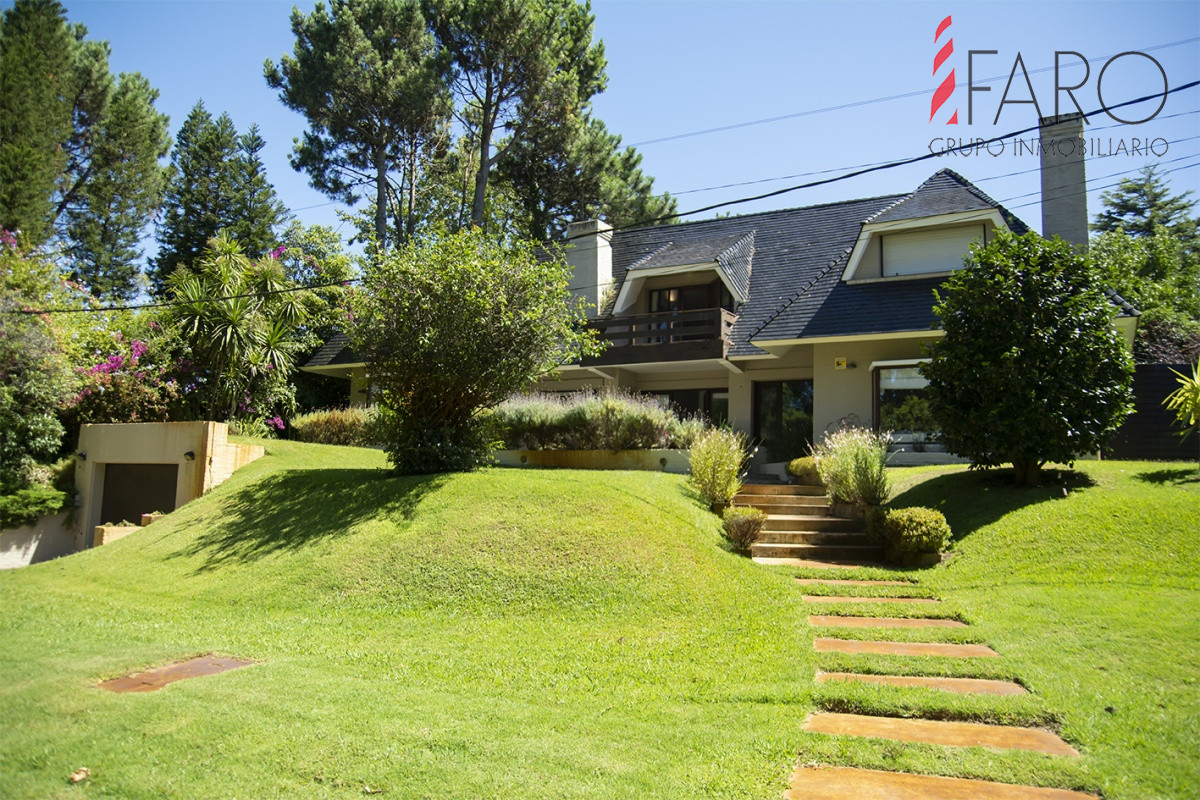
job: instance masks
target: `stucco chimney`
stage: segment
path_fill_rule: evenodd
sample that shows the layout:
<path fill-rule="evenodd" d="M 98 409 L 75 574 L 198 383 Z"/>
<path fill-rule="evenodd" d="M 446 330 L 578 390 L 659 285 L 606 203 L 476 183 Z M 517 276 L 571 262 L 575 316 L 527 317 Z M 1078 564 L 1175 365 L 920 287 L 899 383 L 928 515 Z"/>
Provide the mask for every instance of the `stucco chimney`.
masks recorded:
<path fill-rule="evenodd" d="M 602 310 L 600 306 L 605 292 L 612 284 L 612 251 L 611 246 L 612 226 L 600 219 L 568 223 L 567 234 L 566 262 L 572 267 L 572 276 L 569 287 L 573 295 L 583 298 L 589 306 L 588 317 L 596 317 Z"/>
<path fill-rule="evenodd" d="M 1085 162 L 1087 143 L 1083 133 L 1083 115 L 1078 113 L 1040 119 L 1041 162 L 1042 235 L 1048 238 L 1055 235 L 1086 250 L 1088 243 L 1088 225 Z"/>

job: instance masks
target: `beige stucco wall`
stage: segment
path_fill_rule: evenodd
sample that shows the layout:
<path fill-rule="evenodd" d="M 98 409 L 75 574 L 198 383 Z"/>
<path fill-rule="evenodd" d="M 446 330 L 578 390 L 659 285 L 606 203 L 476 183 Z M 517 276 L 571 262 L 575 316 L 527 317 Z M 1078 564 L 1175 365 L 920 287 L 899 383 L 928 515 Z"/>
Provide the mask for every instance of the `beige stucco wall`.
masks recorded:
<path fill-rule="evenodd" d="M 262 446 L 228 443 L 226 424 L 213 422 L 178 422 L 172 423 L 104 424 L 81 426 L 78 452 L 87 456 L 76 458 L 76 485 L 80 504 L 75 542 L 76 550 L 91 546 L 95 529 L 100 522 L 106 464 L 173 464 L 178 466 L 175 503 L 176 509 L 225 481 L 236 469 L 264 455 Z"/>
<path fill-rule="evenodd" d="M 814 344 L 814 436 L 820 439 L 824 431 L 836 427 L 840 420 L 851 415 L 856 416 L 860 425 L 870 428 L 873 424 L 874 383 L 870 367 L 872 362 L 923 358 L 922 342 L 933 341 L 937 334 L 930 333 L 915 337 L 852 342 Z M 836 369 L 835 359 L 845 358 L 849 366 L 845 369 Z"/>
<path fill-rule="evenodd" d="M 75 529 L 68 524 L 69 512 L 61 512 L 57 514 L 42 517 L 33 525 L 0 531 L 0 569 L 10 569 L 44 561 L 71 553 L 75 548 Z"/>

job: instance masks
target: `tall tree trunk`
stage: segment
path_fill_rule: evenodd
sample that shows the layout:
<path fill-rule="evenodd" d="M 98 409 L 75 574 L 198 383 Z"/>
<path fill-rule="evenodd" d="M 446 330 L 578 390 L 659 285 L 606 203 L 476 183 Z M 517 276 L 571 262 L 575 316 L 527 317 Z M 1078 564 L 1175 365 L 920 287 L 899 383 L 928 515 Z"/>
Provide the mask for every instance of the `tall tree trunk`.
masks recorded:
<path fill-rule="evenodd" d="M 1013 464 L 1015 484 L 1018 488 L 1034 487 L 1040 484 L 1041 476 L 1041 463 L 1036 458 L 1026 458 L 1022 459 L 1014 459 Z"/>
<path fill-rule="evenodd" d="M 386 155 L 386 147 L 381 133 L 377 140 L 374 156 L 376 175 L 376 198 L 375 231 L 379 249 L 381 253 L 386 248 L 387 232 L 386 191 L 386 172 L 387 168 Z"/>
<path fill-rule="evenodd" d="M 483 227 L 486 192 L 491 164 L 490 157 L 491 139 L 494 131 L 495 117 L 497 111 L 495 107 L 492 82 L 489 75 L 481 112 L 479 147 L 479 155 L 480 161 L 476 175 L 472 209 L 471 222 L 473 227 Z"/>

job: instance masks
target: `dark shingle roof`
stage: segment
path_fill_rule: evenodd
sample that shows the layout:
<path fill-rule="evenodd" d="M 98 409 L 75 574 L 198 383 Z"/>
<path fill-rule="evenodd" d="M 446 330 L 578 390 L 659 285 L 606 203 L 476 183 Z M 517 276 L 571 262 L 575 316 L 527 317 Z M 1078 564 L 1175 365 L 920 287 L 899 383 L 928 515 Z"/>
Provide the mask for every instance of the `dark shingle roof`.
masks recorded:
<path fill-rule="evenodd" d="M 345 364 L 353 364 L 362 363 L 362 359 L 351 350 L 348 336 L 342 333 L 336 333 L 302 366 L 305 368 L 331 366 Z"/>
<path fill-rule="evenodd" d="M 731 334 L 730 357 L 763 354 L 750 340 L 770 340 L 923 330 L 934 322 L 932 290 L 942 278 L 905 280 L 849 285 L 840 281 L 846 260 L 865 222 L 998 208 L 1014 230 L 1023 231 L 1029 228 L 951 170 L 941 170 L 914 192 L 713 220 L 633 230 L 617 230 L 612 239 L 614 279 L 619 287 L 628 273 L 653 265 L 700 263 L 713 258 L 679 261 L 678 253 L 709 254 L 721 243 L 736 242 L 753 233 L 753 270 L 748 272 L 749 300 L 742 306 Z"/>
<path fill-rule="evenodd" d="M 707 239 L 670 241 L 627 267 L 627 272 L 646 271 L 670 267 L 713 264 L 743 296 L 747 295 L 754 250 L 754 231 L 716 236 Z"/>

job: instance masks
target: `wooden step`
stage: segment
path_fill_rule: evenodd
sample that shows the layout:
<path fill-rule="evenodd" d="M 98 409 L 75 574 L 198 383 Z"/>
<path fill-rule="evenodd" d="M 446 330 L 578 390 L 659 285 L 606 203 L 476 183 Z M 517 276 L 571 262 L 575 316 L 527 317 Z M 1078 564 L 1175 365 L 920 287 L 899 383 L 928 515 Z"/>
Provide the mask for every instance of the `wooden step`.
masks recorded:
<path fill-rule="evenodd" d="M 889 604 L 893 603 L 904 604 L 936 604 L 941 603 L 940 599 L 925 597 L 883 596 L 868 597 L 864 596 L 834 595 L 803 595 L 802 599 L 806 602 L 820 604 L 849 603 L 854 604 L 873 604 L 884 603 Z"/>
<path fill-rule="evenodd" d="M 882 547 L 851 545 L 818 545 L 810 544 L 757 542 L 750 547 L 751 555 L 756 558 L 797 559 L 814 561 L 871 562 L 875 563 L 883 561 L 884 554 Z"/>
<path fill-rule="evenodd" d="M 862 520 L 854 520 L 835 517 L 806 514 L 771 514 L 768 518 L 764 527 L 764 531 L 840 531 L 852 533 L 860 533 L 865 529 Z"/>
<path fill-rule="evenodd" d="M 835 531 L 774 531 L 766 530 L 760 536 L 758 542 L 772 544 L 782 544 L 789 543 L 823 545 L 848 546 L 870 546 L 874 543 L 863 533 Z"/>
<path fill-rule="evenodd" d="M 805 731 L 824 734 L 886 739 L 949 746 L 972 747 L 985 747 L 1003 750 L 1023 750 L 1059 756 L 1079 757 L 1079 753 L 1054 733 L 1039 729 L 977 723 L 874 716 L 825 712 L 811 714 L 803 727 Z"/>
<path fill-rule="evenodd" d="M 830 507 L 825 499 L 818 497 L 788 497 L 777 500 L 771 496 L 754 496 L 738 495 L 733 500 L 733 505 L 739 507 L 750 507 L 757 508 L 768 514 L 828 516 Z"/>
<path fill-rule="evenodd" d="M 910 656 L 925 656 L 963 658 L 996 658 L 1000 655 L 986 645 L 970 644 L 928 643 L 871 641 L 827 638 L 815 638 L 814 643 L 814 651 L 821 653 L 831 653 Z"/>
<path fill-rule="evenodd" d="M 803 495 L 816 496 L 826 496 L 826 489 L 822 486 L 811 486 L 792 484 L 766 484 L 744 483 L 739 493 L 761 495 L 784 495 L 799 496 Z"/>
<path fill-rule="evenodd" d="M 1098 800 L 1097 796 L 1074 791 L 968 779 L 841 767 L 802 766 L 796 769 L 789 780 L 790 787 L 784 794 L 785 800 L 862 800 L 867 799 L 912 800 Z"/>
<path fill-rule="evenodd" d="M 808 620 L 809 624 L 820 627 L 857 628 L 912 629 L 919 628 L 967 628 L 965 624 L 957 620 L 941 618 L 906 618 L 821 615 L 809 615 Z"/>
<path fill-rule="evenodd" d="M 902 676 L 867 674 L 862 673 L 818 672 L 815 679 L 817 683 L 840 682 L 854 682 L 910 688 L 919 688 L 963 694 L 1006 696 L 1028 694 L 1025 688 L 1011 681 L 971 678 L 957 678 L 922 676 Z"/>

